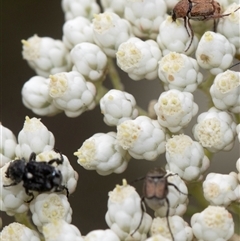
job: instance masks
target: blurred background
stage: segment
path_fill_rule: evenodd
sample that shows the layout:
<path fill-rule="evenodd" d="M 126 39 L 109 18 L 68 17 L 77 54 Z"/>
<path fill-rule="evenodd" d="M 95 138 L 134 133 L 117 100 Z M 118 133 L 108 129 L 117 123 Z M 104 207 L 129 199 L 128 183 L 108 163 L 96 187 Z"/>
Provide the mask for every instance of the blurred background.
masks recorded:
<path fill-rule="evenodd" d="M 49 36 L 55 39 L 62 39 L 62 28 L 64 21 L 64 16 L 61 6 L 61 0 L 23 0 L 19 1 L 13 0 L 5 0 L 0 2 L 2 6 L 1 17 L 1 85 L 1 109 L 0 109 L 2 125 L 8 128 L 17 136 L 22 127 L 26 116 L 40 118 L 44 125 L 54 134 L 56 146 L 60 151 L 67 156 L 73 167 L 77 171 L 79 175 L 77 190 L 71 195 L 69 199 L 73 212 L 73 219 L 72 223 L 78 227 L 83 235 L 95 229 L 106 229 L 105 215 L 107 208 L 108 192 L 114 189 L 116 184 L 121 184 L 124 177 L 130 182 L 145 175 L 148 170 L 155 166 L 164 166 L 166 162 L 163 154 L 156 161 L 152 162 L 141 160 L 131 160 L 127 169 L 123 174 L 112 174 L 108 176 L 100 176 L 94 171 L 87 171 L 77 164 L 77 159 L 73 154 L 82 144 L 86 139 L 99 132 L 105 133 L 111 131 L 115 131 L 115 128 L 107 126 L 103 121 L 103 117 L 98 106 L 92 111 L 86 112 L 76 118 L 67 118 L 64 113 L 51 117 L 41 117 L 36 115 L 31 111 L 24 107 L 21 98 L 21 90 L 24 83 L 36 74 L 30 68 L 25 60 L 23 60 L 21 52 L 22 50 L 21 40 L 26 39 L 36 34 L 41 37 Z M 144 80 L 136 82 L 128 78 L 126 74 L 119 70 L 126 91 L 134 95 L 137 101 L 138 105 L 147 110 L 148 102 L 152 99 L 157 99 L 163 90 L 158 80 L 154 81 L 150 81 Z M 235 163 L 239 156 L 239 143 L 236 142 L 234 148 L 231 152 L 223 152 L 215 154 L 208 172 L 228 173 L 232 171 L 236 171 Z M 207 105 L 206 98 L 200 91 L 196 91 L 195 95 L 195 102 L 200 106 L 199 113 L 207 110 Z M 1 212 L 4 226 L 15 220 Z M 142 181 L 134 184 L 141 196 L 141 191 Z M 192 121 L 187 133 L 191 136 L 191 127 L 196 121 L 196 117 Z M 112 86 L 108 80 L 104 83 L 109 89 Z"/>

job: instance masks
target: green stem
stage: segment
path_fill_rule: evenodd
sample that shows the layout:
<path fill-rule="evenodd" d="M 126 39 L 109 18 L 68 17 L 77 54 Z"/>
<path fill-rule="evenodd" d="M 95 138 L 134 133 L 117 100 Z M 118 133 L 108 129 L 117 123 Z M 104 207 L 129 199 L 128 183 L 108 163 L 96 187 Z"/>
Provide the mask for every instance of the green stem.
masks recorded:
<path fill-rule="evenodd" d="M 148 116 L 148 112 L 141 108 L 142 107 L 136 106 L 137 110 L 138 108 L 139 116 L 141 115 Z"/>
<path fill-rule="evenodd" d="M 189 193 L 193 198 L 194 196 L 195 201 L 198 203 L 201 210 L 198 211 L 200 211 L 206 208 L 209 204 L 204 197 L 203 193 L 202 182 L 192 182 L 194 183 L 189 183 L 188 186 Z"/>
<path fill-rule="evenodd" d="M 209 91 L 211 86 L 213 83 L 215 76 L 211 74 L 209 76 L 208 74 L 207 80 L 204 81 L 199 87 L 199 89 L 203 91 L 206 95 L 209 101 L 209 108 L 213 106 L 214 106 L 212 100 L 210 93 L 210 91 Z"/>
<path fill-rule="evenodd" d="M 14 215 L 15 219 L 15 221 L 21 224 L 22 224 L 32 230 L 36 231 L 39 235 L 39 236 L 42 241 L 44 240 L 42 236 L 38 231 L 36 227 L 32 222 L 29 215 L 28 216 L 28 212 L 24 212 L 26 213 L 18 213 Z"/>
<path fill-rule="evenodd" d="M 115 65 L 113 58 L 108 58 L 108 73 L 114 89 L 120 90 L 124 90 L 124 86 L 121 81 L 121 79 Z"/>

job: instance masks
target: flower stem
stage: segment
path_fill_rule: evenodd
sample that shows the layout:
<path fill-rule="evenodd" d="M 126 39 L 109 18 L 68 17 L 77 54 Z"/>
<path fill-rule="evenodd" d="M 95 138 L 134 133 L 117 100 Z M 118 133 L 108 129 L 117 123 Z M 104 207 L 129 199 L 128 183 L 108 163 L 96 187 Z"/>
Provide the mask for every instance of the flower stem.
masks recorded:
<path fill-rule="evenodd" d="M 116 68 L 116 66 L 112 58 L 108 58 L 108 73 L 114 89 L 120 90 L 124 90 L 124 86 L 122 82 L 121 83 L 121 79 L 118 72 Z"/>

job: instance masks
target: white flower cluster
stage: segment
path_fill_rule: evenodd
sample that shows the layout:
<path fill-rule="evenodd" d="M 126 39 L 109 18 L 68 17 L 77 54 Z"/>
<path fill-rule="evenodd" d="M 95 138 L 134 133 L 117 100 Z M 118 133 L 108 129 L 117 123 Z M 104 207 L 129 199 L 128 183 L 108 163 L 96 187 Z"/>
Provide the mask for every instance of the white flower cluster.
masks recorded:
<path fill-rule="evenodd" d="M 67 197 L 75 191 L 79 175 L 72 167 L 67 157 L 54 149 L 55 138 L 39 119 L 27 117 L 23 128 L 16 138 L 12 132 L 1 125 L 0 162 L 0 209 L 10 215 L 30 213 L 32 222 L 41 235 L 20 223 L 13 223 L 3 228 L 0 240 L 14 240 L 39 241 L 41 236 L 47 241 L 69 240 L 74 241 L 168 241 L 174 239 L 174 241 L 227 241 L 234 235 L 234 221 L 227 208 L 239 215 L 239 210 L 231 206 L 240 202 L 240 159 L 236 161 L 237 172 L 222 174 L 213 172 L 205 174 L 210 164 L 210 156 L 217 152 L 231 150 L 237 138 L 240 143 L 240 76 L 239 72 L 230 70 L 235 58 L 239 59 L 240 51 L 240 5 L 233 0 L 219 0 L 224 15 L 218 14 L 218 1 L 202 2 L 197 13 L 192 14 L 196 6 L 194 2 L 171 0 L 61 0 L 66 22 L 63 26 L 62 40 L 56 40 L 49 37 L 34 36 L 22 41 L 23 45 L 22 56 L 37 74 L 24 83 L 22 90 L 22 100 L 24 105 L 39 116 L 53 116 L 64 111 L 67 117 L 77 117 L 86 111 L 91 110 L 99 104 L 104 123 L 114 127 L 115 131 L 94 134 L 83 142 L 80 148 L 74 152 L 78 163 L 87 170 L 95 170 L 98 174 L 105 176 L 113 173 L 120 174 L 125 171 L 131 159 L 155 161 L 165 152 L 166 162 L 166 173 L 162 174 L 155 170 L 151 178 L 145 177 L 142 198 L 124 179 L 122 185 L 109 192 L 108 207 L 105 218 L 109 228 L 105 230 L 93 230 L 83 236 L 76 226 L 71 224 L 73 211 Z M 120 74 L 120 68 L 134 81 L 147 80 L 157 80 L 162 84 L 165 91 L 158 94 L 158 101 L 151 95 L 148 114 L 138 106 L 134 95 L 125 91 Z M 24 161 L 24 166 L 31 162 L 53 168 L 50 176 L 44 175 L 41 180 L 45 181 L 45 190 L 42 183 L 36 188 L 28 188 L 27 181 L 34 178 L 32 172 L 24 173 L 24 181 L 18 169 L 11 173 L 10 168 L 16 161 Z M 213 105 L 207 110 L 203 110 L 197 117 L 192 129 L 193 140 L 185 129 L 191 125 L 202 106 L 195 102 L 197 89 L 205 90 Z M 203 205 L 204 210 L 200 212 L 198 208 L 189 219 L 191 225 L 185 222 L 182 216 L 195 210 L 188 198 L 188 192 Z M 218 20 L 217 32 L 212 32 L 201 20 Z M 154 211 L 154 220 L 146 213 L 143 201 Z M 175 9 L 172 16 L 167 15 L 178 3 L 185 3 L 184 8 Z M 105 80 L 111 80 L 113 88 L 109 90 L 105 85 Z M 36 153 L 36 160 L 29 160 L 32 152 Z M 198 25 L 191 22 L 195 19 L 200 20 Z M 216 12 L 209 14 L 208 7 Z M 202 192 L 193 189 L 201 186 Z M 47 183 L 47 178 L 57 178 Z"/>
<path fill-rule="evenodd" d="M 121 186 L 117 185 L 115 189 L 109 193 L 108 206 L 108 210 L 105 218 L 108 225 L 112 230 L 116 233 L 120 240 L 131 240 L 131 236 L 136 240 L 142 241 L 146 239 L 148 231 L 149 231 L 152 219 L 149 215 L 142 210 L 141 205 L 141 199 L 140 197 L 133 187 L 127 184 L 126 180 L 123 180 L 123 185 Z"/>
<path fill-rule="evenodd" d="M 22 97 L 24 105 L 28 108 L 32 109 L 33 112 L 39 115 L 43 115 L 52 116 L 61 112 L 64 111 L 68 117 L 76 117 L 85 111 L 93 109 L 95 106 L 95 101 L 96 89 L 94 85 L 90 82 L 86 81 L 84 77 L 80 73 L 75 71 L 69 72 L 63 72 L 52 75 L 48 78 L 37 76 L 33 77 L 24 84 L 22 91 Z"/>

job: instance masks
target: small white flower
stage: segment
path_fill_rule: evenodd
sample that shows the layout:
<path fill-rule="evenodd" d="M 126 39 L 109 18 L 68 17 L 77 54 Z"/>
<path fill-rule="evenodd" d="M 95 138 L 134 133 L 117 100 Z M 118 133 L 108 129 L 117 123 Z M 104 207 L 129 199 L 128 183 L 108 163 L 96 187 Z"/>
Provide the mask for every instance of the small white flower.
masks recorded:
<path fill-rule="evenodd" d="M 84 42 L 76 45 L 74 47 L 71 51 L 70 54 L 73 64 L 74 64 L 73 69 L 77 71 L 82 74 L 87 81 L 92 81 L 94 82 L 99 80 L 103 80 L 105 77 L 107 65 L 107 57 L 105 53 L 96 45 L 91 43 Z"/>
<path fill-rule="evenodd" d="M 189 45 L 191 40 L 185 28 L 183 19 L 177 19 L 174 23 L 171 16 L 168 16 L 161 24 L 159 27 L 159 33 L 157 37 L 157 41 L 164 56 L 170 52 L 174 52 L 183 53 L 189 55 L 191 55 L 196 48 L 198 43 L 198 40 L 196 36 L 194 36 L 192 44 L 186 52 L 185 51 Z"/>
<path fill-rule="evenodd" d="M 221 33 L 223 35 L 228 39 L 230 43 L 234 44 L 234 45 L 236 49 L 236 52 L 239 56 L 240 52 L 240 40 L 239 42 L 240 36 L 240 30 L 239 32 L 240 24 L 240 14 L 239 10 L 235 12 L 235 10 L 239 8 L 240 6 L 239 2 L 235 1 L 237 2 L 235 2 L 227 7 L 223 13 L 224 14 L 232 13 L 228 16 L 226 16 L 222 18 L 220 18 L 217 27 L 217 32 Z"/>
<path fill-rule="evenodd" d="M 58 219 L 44 225 L 42 229 L 42 232 L 45 239 L 45 241 L 84 241 L 84 238 L 82 237 L 80 232 L 77 227 L 71 224 L 70 224 L 62 219 Z"/>
<path fill-rule="evenodd" d="M 185 55 L 186 54 L 181 54 L 174 52 L 170 52 L 170 53 L 166 55 L 159 61 L 158 76 L 160 79 L 164 84 L 164 86 L 165 90 L 174 89 L 181 90 L 179 91 L 193 92 L 197 89 L 198 85 L 202 82 L 203 78 L 203 74 L 199 72 L 199 67 L 197 61 L 194 59 Z"/>
<path fill-rule="evenodd" d="M 216 75 L 222 72 L 231 66 L 234 56 L 236 51 L 234 45 L 230 43 L 228 39 L 224 36 L 218 33 L 210 32 L 212 31 L 206 31 L 200 40 L 196 52 L 196 58 L 199 65 L 203 68 L 209 70 L 211 74 Z"/>
<path fill-rule="evenodd" d="M 53 101 L 52 97 L 49 94 L 48 86 L 51 79 L 40 76 L 35 76 L 31 78 L 26 82 L 25 82 L 21 91 L 23 104 L 28 108 L 32 110 L 35 114 L 42 116 L 53 116 L 63 111 L 59 109 L 52 103 Z"/>
<path fill-rule="evenodd" d="M 234 224 L 232 216 L 224 207 L 216 206 L 208 206 L 207 208 L 200 213 L 196 213 L 192 216 L 191 221 L 192 230 L 194 235 L 197 239 L 197 240 L 208 241 L 223 241 L 227 240 L 232 237 L 232 236 L 234 232 Z"/>
<path fill-rule="evenodd" d="M 69 20 L 64 23 L 63 28 L 63 36 L 62 38 L 64 43 L 68 49 L 72 49 L 75 45 L 84 42 L 88 42 L 93 43 L 93 32 L 92 25 L 89 19 L 86 18 L 81 16 L 79 16 L 77 17 Z"/>
<path fill-rule="evenodd" d="M 166 138 L 165 130 L 161 127 L 157 121 L 145 116 L 140 116 L 133 120 L 128 120 L 123 122 L 117 126 L 117 138 L 118 144 L 122 146 L 126 150 L 127 150 L 132 157 L 136 159 L 145 159 L 151 161 L 155 160 L 159 155 L 165 152 L 165 148 Z"/>
<path fill-rule="evenodd" d="M 229 113 L 219 110 L 213 107 L 206 112 L 201 113 L 198 117 L 197 121 L 198 123 L 194 125 L 193 130 L 194 137 L 203 147 L 208 149 L 210 152 L 225 151 L 230 151 L 233 146 L 236 133 L 236 124 L 233 119 L 233 118 Z"/>
<path fill-rule="evenodd" d="M 169 219 L 170 227 L 175 241 L 192 241 L 193 235 L 191 227 L 179 216 L 170 216 Z M 154 218 L 151 226 L 150 233 L 151 231 L 151 236 L 161 235 L 166 238 L 170 240 L 172 239 L 170 231 L 167 222 L 167 218 L 163 218 L 157 217 L 158 218 Z"/>
<path fill-rule="evenodd" d="M 188 124 L 197 113 L 198 111 L 198 105 L 194 102 L 194 98 L 192 94 L 188 92 L 182 92 L 178 90 L 173 89 L 162 93 L 161 94 L 157 102 L 154 107 L 158 120 L 161 126 L 168 128 L 170 131 L 175 133 L 180 131 L 180 130 L 188 125 Z"/>
<path fill-rule="evenodd" d="M 172 241 L 172 239 L 170 239 L 163 237 L 164 236 L 157 234 L 159 235 L 155 235 L 145 240 L 146 241 Z"/>
<path fill-rule="evenodd" d="M 185 213 L 187 209 L 188 199 L 188 190 L 186 185 L 182 179 L 176 174 L 172 172 L 167 170 L 166 176 L 170 174 L 174 174 L 167 177 L 168 182 L 173 184 L 182 192 L 180 192 L 172 185 L 168 185 L 168 192 L 167 197 L 169 201 L 169 216 L 172 216 L 177 215 L 181 216 Z M 159 200 L 159 202 L 150 202 L 153 200 L 147 199 L 145 197 L 145 201 L 149 207 L 155 211 L 155 216 L 158 217 L 166 217 L 167 212 L 168 208 L 168 204 L 167 204 L 166 200 Z"/>
<path fill-rule="evenodd" d="M 130 158 L 126 150 L 125 150 L 117 143 L 116 138 L 116 132 L 110 132 L 106 134 L 102 133 L 98 133 L 87 139 L 74 155 L 78 157 L 78 163 L 86 169 L 89 170 L 95 170 L 101 175 L 108 175 L 112 173 L 122 173 L 127 168 L 128 162 Z"/>
<path fill-rule="evenodd" d="M 6 172 L 11 162 L 7 162 L 0 170 L 0 185 L 1 189 L 0 194 L 0 210 L 5 212 L 9 215 L 12 216 L 18 213 L 23 213 L 27 211 L 28 211 L 29 206 L 27 202 L 29 200 L 29 196 L 26 193 L 21 181 L 19 184 L 7 187 L 2 186 L 5 185 L 9 185 L 13 183 L 13 179 L 12 181 L 11 179 L 6 177 Z"/>
<path fill-rule="evenodd" d="M 238 136 L 238 140 L 240 144 L 240 125 L 239 123 L 236 127 L 236 131 Z"/>
<path fill-rule="evenodd" d="M 197 142 L 192 140 L 189 136 L 181 134 L 182 135 L 177 135 L 167 140 L 166 147 L 166 158 L 167 162 L 166 169 L 170 170 L 175 173 L 177 173 L 183 179 L 187 181 L 200 180 L 203 178 L 203 174 L 209 166 L 210 162 L 208 158 L 204 153 L 203 147 Z"/>
<path fill-rule="evenodd" d="M 120 44 L 128 40 L 132 35 L 132 31 L 130 23 L 126 20 L 125 19 L 121 19 L 117 14 L 110 12 L 104 12 L 106 13 L 99 14 L 94 16 L 93 23 L 93 37 L 95 42 L 104 52 L 107 56 L 111 57 L 115 57 L 117 51 Z"/>
<path fill-rule="evenodd" d="M 90 232 L 85 236 L 84 241 L 120 241 L 119 237 L 110 229 L 105 229 L 107 230 L 95 230 Z"/>
<path fill-rule="evenodd" d="M 116 126 L 126 120 L 133 119 L 135 119 L 138 115 L 138 111 L 136 107 L 136 101 L 133 95 L 130 94 L 124 91 L 122 91 L 113 89 L 109 91 L 101 98 L 100 103 L 101 112 L 104 116 L 104 121 L 107 125 L 112 126 Z"/>
<path fill-rule="evenodd" d="M 76 71 L 72 71 L 70 72 L 60 73 L 50 76 L 49 89 L 49 94 L 53 100 L 53 104 L 59 109 L 63 110 L 68 117 L 76 117 L 83 113 L 84 111 L 91 110 L 95 107 L 95 101 L 96 89 L 94 85 L 90 82 L 86 81 L 82 75 Z"/>
<path fill-rule="evenodd" d="M 37 196 L 30 204 L 30 210 L 32 214 L 32 220 L 34 224 L 41 231 L 43 227 L 43 225 L 53 222 L 57 220 L 64 220 L 69 223 L 71 223 L 72 219 L 72 210 L 68 201 L 66 195 L 62 194 L 52 193 L 42 193 Z"/>
<path fill-rule="evenodd" d="M 116 14 L 122 18 L 124 17 L 124 14 L 125 6 L 127 2 L 127 0 L 101 0 L 101 4 L 104 10 L 104 12 L 109 11 L 116 13 Z"/>
<path fill-rule="evenodd" d="M 133 187 L 127 184 L 126 180 L 123 180 L 123 185 L 121 186 L 117 185 L 115 189 L 109 193 L 108 206 L 108 210 L 105 217 L 107 224 L 111 230 L 115 232 L 120 239 L 121 240 L 128 240 L 128 238 L 141 241 L 145 240 L 147 236 L 148 231 L 149 231 L 152 219 L 148 214 L 144 212 L 143 215 L 142 222 L 141 220 L 143 209 L 142 211 L 141 204 L 141 199 L 140 197 Z M 141 222 L 140 228 L 136 230 L 136 229 Z M 129 236 L 135 231 L 133 237 Z"/>
<path fill-rule="evenodd" d="M 156 39 L 156 37 L 158 33 L 158 28 L 161 23 L 164 19 L 166 15 L 167 8 L 166 4 L 164 0 L 138 0 L 136 1 L 126 1 L 125 7 L 124 18 L 130 22 L 133 27 L 133 29 L 134 35 L 140 38 Z"/>
<path fill-rule="evenodd" d="M 34 152 L 38 154 L 46 150 L 52 150 L 54 146 L 55 142 L 55 139 L 52 133 L 53 132 L 48 131 L 47 127 L 38 119 L 34 117 L 30 119 L 28 116 L 26 116 L 23 128 L 19 133 L 18 136 L 18 143 L 19 143 L 16 147 L 16 156 L 23 158 L 26 160 L 30 159 L 29 158 L 31 153 Z"/>
<path fill-rule="evenodd" d="M 211 87 L 210 90 L 211 97 L 215 107 L 221 110 L 228 110 L 231 112 L 239 114 L 240 112 L 240 72 L 230 71 L 232 70 L 228 70 L 224 72 L 219 74 L 215 77 L 214 82 Z"/>
<path fill-rule="evenodd" d="M 15 150 L 17 143 L 17 141 L 15 136 L 11 130 L 3 126 L 0 121 L 0 135 L 1 139 L 0 144 L 0 168 L 3 167 L 4 164 L 11 161 L 15 156 Z"/>
<path fill-rule="evenodd" d="M 65 16 L 65 20 L 68 20 L 73 19 L 80 16 L 87 18 L 91 20 L 92 19 L 94 14 L 96 14 L 100 12 L 100 7 L 97 3 L 96 0 L 62 0 L 61 2 L 63 13 L 64 11 Z"/>
<path fill-rule="evenodd" d="M 132 37 L 125 42 L 120 45 L 116 54 L 117 62 L 118 66 L 129 75 L 130 78 L 134 80 L 140 80 L 142 79 L 153 80 L 157 78 L 158 65 L 158 61 L 159 61 L 162 55 L 160 50 L 156 42 L 152 40 L 142 41 L 140 38 Z"/>
<path fill-rule="evenodd" d="M 234 192 L 234 191 L 238 184 L 238 182 L 237 178 L 232 175 L 221 174 L 215 173 L 209 173 L 203 183 L 203 193 L 206 200 L 210 202 L 211 205 L 228 206 L 232 202 L 236 200 L 236 196 Z"/>
<path fill-rule="evenodd" d="M 31 68 L 34 69 L 37 74 L 44 77 L 48 77 L 50 74 L 54 74 L 60 72 L 69 71 L 72 65 L 70 60 L 70 56 L 68 51 L 66 47 L 61 40 L 55 40 L 49 37 L 41 37 L 41 38 L 35 35 L 27 40 L 22 40 L 23 45 L 23 49 L 22 53 L 23 57 L 28 63 Z"/>
<path fill-rule="evenodd" d="M 14 222 L 6 226 L 5 226 L 0 234 L 0 240 L 3 241 L 39 241 L 41 240 L 39 236 L 36 231 L 32 230 L 29 228 L 19 223 L 15 222 Z"/>
<path fill-rule="evenodd" d="M 53 166 L 58 170 L 60 170 L 62 178 L 62 185 L 67 188 L 67 189 L 70 195 L 71 194 L 75 191 L 77 184 L 78 178 L 78 174 L 73 168 L 71 165 L 71 164 L 66 156 L 59 153 L 53 150 L 48 150 L 50 151 L 46 151 L 42 152 L 36 156 L 36 160 L 37 162 L 41 162 L 42 161 L 47 162 L 53 159 L 57 159 L 61 160 L 61 156 L 59 155 L 62 155 L 63 159 L 63 163 L 58 165 L 56 163 L 51 165 Z"/>

